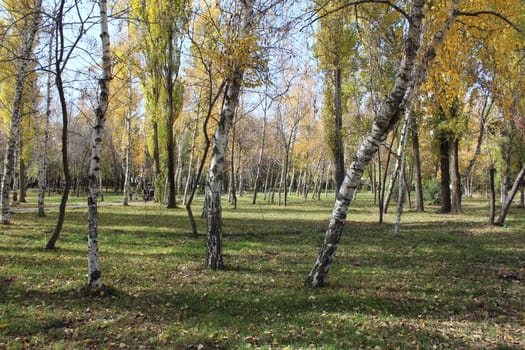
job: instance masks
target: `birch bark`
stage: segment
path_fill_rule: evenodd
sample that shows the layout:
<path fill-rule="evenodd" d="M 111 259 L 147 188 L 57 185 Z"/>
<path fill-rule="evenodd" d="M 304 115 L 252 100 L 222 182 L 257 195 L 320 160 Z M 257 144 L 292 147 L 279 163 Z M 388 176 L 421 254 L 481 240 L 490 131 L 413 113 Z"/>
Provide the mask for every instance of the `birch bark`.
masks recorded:
<path fill-rule="evenodd" d="M 386 138 L 388 133 L 399 119 L 407 106 L 411 101 L 405 99 L 405 94 L 410 97 L 412 93 L 406 94 L 410 87 L 412 92 L 416 90 L 424 77 L 429 63 L 435 56 L 435 49 L 442 44 L 445 35 L 455 21 L 458 15 L 457 7 L 459 0 L 452 0 L 452 6 L 443 28 L 434 35 L 432 45 L 425 53 L 420 64 L 414 73 L 416 57 L 420 46 L 424 13 L 425 0 L 413 0 L 411 9 L 409 25 L 403 58 L 391 92 L 382 105 L 372 126 L 370 133 L 361 143 L 352 163 L 351 163 L 336 199 L 327 231 L 316 261 L 307 279 L 305 284 L 315 287 L 323 286 L 334 258 L 346 219 L 349 205 L 358 186 L 365 168 L 370 161 L 380 145 Z"/>
<path fill-rule="evenodd" d="M 45 198 L 45 193 L 47 185 L 47 155 L 49 136 L 49 122 L 51 114 L 51 94 L 52 82 L 51 71 L 49 71 L 47 75 L 46 98 L 46 112 L 44 116 L 43 129 L 43 139 L 39 144 L 38 180 L 39 195 L 38 196 L 38 214 L 40 218 L 45 216 L 44 208 Z M 51 39 L 50 37 L 48 52 L 49 66 L 51 66 L 52 62 L 54 31 L 51 31 Z"/>
<path fill-rule="evenodd" d="M 108 26 L 107 5 L 107 0 L 99 0 L 101 32 L 100 36 L 102 44 L 102 76 L 98 81 L 100 90 L 99 97 L 99 103 L 95 111 L 96 118 L 95 123 L 92 144 L 92 152 L 88 178 L 88 269 L 88 289 L 96 289 L 102 287 L 101 271 L 99 265 L 98 238 L 98 217 L 97 208 L 99 191 L 98 184 L 100 158 L 105 119 L 108 106 L 109 92 L 109 85 L 111 78 L 111 69 L 110 42 Z"/>
<path fill-rule="evenodd" d="M 21 113 L 21 108 L 24 89 L 24 83 L 28 74 L 27 70 L 30 62 L 33 51 L 33 47 L 42 17 L 41 10 L 42 4 L 42 0 L 36 0 L 34 7 L 34 11 L 30 14 L 31 17 L 29 26 L 24 34 L 23 41 L 20 53 L 20 64 L 17 70 L 15 81 L 15 92 L 11 114 L 10 131 L 4 161 L 4 166 L 0 192 L 1 190 L 1 201 L 2 205 L 1 214 L 1 220 L 2 224 L 10 224 L 10 208 L 9 197 L 13 175 L 15 168 L 15 154 L 17 143 L 17 138 L 20 133 Z"/>
<path fill-rule="evenodd" d="M 411 117 L 412 111 L 406 113 L 406 114 L 402 130 L 400 143 L 401 147 L 399 155 L 400 158 L 399 163 L 399 169 L 398 196 L 397 211 L 396 222 L 394 226 L 394 234 L 395 236 L 399 235 L 401 219 L 401 217 L 403 210 L 404 179 L 404 173 L 406 154 L 407 139 L 408 129 Z"/>
<path fill-rule="evenodd" d="M 223 269 L 222 244 L 222 221 L 221 194 L 222 183 L 225 173 L 225 153 L 229 130 L 233 120 L 234 114 L 239 102 L 239 97 L 243 80 L 244 68 L 241 64 L 236 64 L 232 71 L 225 88 L 224 100 L 215 133 L 212 142 L 213 148 L 206 192 L 207 239 L 207 247 L 206 266 L 212 269 Z M 253 0 L 245 0 L 241 2 L 242 4 L 242 19 L 240 31 L 239 40 L 242 40 L 251 34 L 254 26 L 255 13 L 253 7 Z"/>

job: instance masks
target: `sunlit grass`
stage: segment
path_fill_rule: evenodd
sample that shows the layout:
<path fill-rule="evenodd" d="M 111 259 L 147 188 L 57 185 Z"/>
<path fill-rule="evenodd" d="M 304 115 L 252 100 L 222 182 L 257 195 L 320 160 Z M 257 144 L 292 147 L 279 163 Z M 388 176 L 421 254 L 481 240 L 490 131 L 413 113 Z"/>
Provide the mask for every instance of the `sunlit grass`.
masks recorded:
<path fill-rule="evenodd" d="M 379 226 L 377 210 L 370 195 L 360 193 L 350 209 L 349 220 L 325 289 L 311 289 L 303 285 L 324 234 L 333 203 L 331 196 L 315 202 L 291 195 L 289 207 L 280 207 L 261 201 L 253 206 L 249 197 L 241 197 L 237 211 L 224 202 L 224 248 L 225 270 L 213 272 L 204 268 L 205 242 L 203 234 L 197 239 L 191 238 L 191 228 L 184 209 L 168 210 L 159 204 L 139 202 L 129 207 L 114 205 L 100 207 L 100 251 L 104 284 L 110 286 L 102 296 L 87 296 L 81 291 L 86 279 L 86 208 L 68 209 L 64 229 L 55 252 L 43 249 L 56 220 L 56 209 L 48 210 L 46 218 L 38 218 L 36 212 L 14 213 L 12 225 L 0 227 L 0 348 L 71 349 L 97 348 L 242 349 L 256 348 L 271 349 L 375 349 L 520 349 L 525 347 L 525 217 L 523 209 L 512 209 L 506 227 L 486 226 L 487 205 L 484 199 L 466 199 L 464 215 L 440 215 L 437 207 L 428 207 L 426 213 L 407 212 L 403 215 L 401 235 L 393 238 L 394 206 L 385 218 L 385 224 Z M 121 196 L 108 194 L 105 200 L 119 204 Z M 203 201 L 199 197 L 193 211 L 199 215 Z M 204 233 L 205 220 L 198 218 L 199 232 Z M 37 198 L 31 195 L 26 206 L 34 205 Z"/>

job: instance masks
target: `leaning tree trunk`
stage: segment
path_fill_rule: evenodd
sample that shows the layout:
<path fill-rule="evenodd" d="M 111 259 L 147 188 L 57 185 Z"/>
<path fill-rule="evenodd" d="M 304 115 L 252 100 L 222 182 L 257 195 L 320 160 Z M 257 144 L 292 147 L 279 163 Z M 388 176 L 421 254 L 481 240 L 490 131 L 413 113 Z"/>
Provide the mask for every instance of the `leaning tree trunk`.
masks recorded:
<path fill-rule="evenodd" d="M 24 36 L 21 51 L 19 55 L 20 63 L 15 76 L 15 92 L 11 112 L 10 131 L 4 161 L 4 166 L 0 192 L 1 190 L 1 201 L 2 205 L 1 214 L 1 218 L 2 224 L 10 224 L 10 208 L 9 197 L 15 164 L 15 153 L 18 135 L 20 134 L 20 126 L 22 114 L 21 108 L 24 90 L 24 84 L 28 73 L 27 71 L 31 58 L 36 35 L 42 18 L 41 11 L 42 4 L 41 0 L 37 0 L 32 14 L 31 23 Z"/>
<path fill-rule="evenodd" d="M 403 148 L 405 144 L 406 133 L 404 133 L 405 127 L 405 123 L 402 129 L 396 154 L 396 161 L 393 173 L 391 175 L 389 184 L 386 197 L 384 200 L 383 210 L 384 214 L 387 214 L 389 204 L 392 196 L 395 183 L 400 173 L 401 165 L 401 161 L 402 153 L 404 152 Z M 407 120 L 404 122 L 406 123 L 409 121 Z"/>
<path fill-rule="evenodd" d="M 465 190 L 465 196 L 472 196 L 472 190 L 468 184 L 471 173 L 478 158 L 481 153 L 481 148 L 483 140 L 483 136 L 485 135 L 485 126 L 487 117 L 490 112 L 492 108 L 493 102 L 491 102 L 489 106 L 488 104 L 489 97 L 487 96 L 485 99 L 481 113 L 480 119 L 480 123 L 476 146 L 474 153 L 462 177 L 462 183 Z"/>
<path fill-rule="evenodd" d="M 98 80 L 100 90 L 99 97 L 99 103 L 95 111 L 95 121 L 92 145 L 92 152 L 88 178 L 88 280 L 87 289 L 96 289 L 102 287 L 101 271 L 99 264 L 98 239 L 98 214 L 97 210 L 98 198 L 98 183 L 102 141 L 105 120 L 109 97 L 109 85 L 111 78 L 111 66 L 110 47 L 107 12 L 107 0 L 99 0 L 101 24 L 102 60 L 102 77 Z"/>
<path fill-rule="evenodd" d="M 381 181 L 382 185 L 380 190 L 379 201 L 379 223 L 383 223 L 385 202 L 385 193 L 386 187 L 385 187 L 388 170 L 392 153 L 391 151 L 395 138 L 397 131 L 397 130 L 393 133 L 392 138 L 390 144 L 388 147 L 388 152 L 385 167 L 384 173 Z M 381 178 L 381 167 L 379 167 L 380 176 Z"/>
<path fill-rule="evenodd" d="M 456 9 L 452 9 L 443 29 L 434 35 L 433 44 L 423 57 L 422 63 L 414 69 L 416 57 L 420 44 L 424 11 L 425 0 L 413 0 L 404 54 L 400 67 L 391 92 L 382 105 L 367 137 L 362 141 L 354 158 L 348 169 L 347 174 L 336 199 L 327 231 L 317 259 L 306 281 L 307 284 L 314 287 L 323 286 L 329 270 L 333 261 L 346 219 L 349 205 L 358 186 L 364 170 L 381 144 L 386 138 L 403 113 L 410 101 L 405 99 L 405 95 L 412 96 L 406 90 L 417 90 L 425 74 L 429 63 L 435 56 L 435 48 L 443 42 L 445 34 L 453 24 L 458 14 Z"/>
<path fill-rule="evenodd" d="M 412 112 L 410 110 L 406 115 L 401 133 L 401 139 L 400 143 L 401 147 L 398 154 L 400 158 L 399 161 L 399 171 L 398 194 L 397 213 L 396 218 L 396 222 L 394 226 L 394 235 L 398 236 L 400 229 L 401 217 L 403 210 L 404 183 L 404 172 L 406 156 L 407 137 L 408 133 L 408 128 L 410 121 Z"/>
<path fill-rule="evenodd" d="M 239 102 L 239 97 L 243 80 L 244 68 L 242 65 L 236 65 L 233 69 L 225 90 L 223 104 L 213 139 L 213 151 L 208 178 L 206 191 L 207 209 L 207 246 L 206 267 L 213 269 L 223 269 L 222 244 L 222 221 L 221 194 L 222 184 L 225 173 L 225 153 L 229 130 L 233 120 L 234 114 Z M 253 0 L 246 0 L 242 2 L 242 19 L 239 38 L 241 41 L 252 33 L 254 25 L 255 13 L 253 7 Z"/>
<path fill-rule="evenodd" d="M 199 113 L 198 111 L 195 120 L 195 124 L 192 135 L 192 141 L 190 151 L 190 155 L 187 166 L 186 182 L 185 183 L 183 199 L 183 203 L 186 207 L 187 201 L 188 192 L 190 188 L 190 184 L 192 184 L 193 170 L 193 161 L 195 154 L 195 147 L 196 143 L 197 133 L 199 118 Z"/>
<path fill-rule="evenodd" d="M 496 225 L 503 225 L 504 222 L 509 209 L 525 175 L 525 166 L 523 166 L 517 176 L 510 191 L 506 197 L 506 201 L 502 204 L 499 215 L 495 222 Z"/>

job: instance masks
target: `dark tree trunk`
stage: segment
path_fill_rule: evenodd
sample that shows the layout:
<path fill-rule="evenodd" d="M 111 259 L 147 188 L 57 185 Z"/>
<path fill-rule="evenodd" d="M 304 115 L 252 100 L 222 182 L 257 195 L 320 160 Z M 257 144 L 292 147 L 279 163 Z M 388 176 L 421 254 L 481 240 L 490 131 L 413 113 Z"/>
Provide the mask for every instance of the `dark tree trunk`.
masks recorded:
<path fill-rule="evenodd" d="M 500 214 L 495 222 L 496 225 L 503 225 L 504 222 L 509 209 L 516 194 L 521 183 L 525 176 L 525 166 L 523 166 L 517 176 L 513 184 L 509 194 L 506 197 L 506 201 L 502 205 L 500 210 Z"/>
<path fill-rule="evenodd" d="M 59 207 L 59 213 L 56 226 L 46 246 L 46 249 L 54 249 L 62 229 L 65 218 L 66 206 L 71 186 L 71 177 L 69 168 L 68 153 L 68 117 L 67 106 L 65 98 L 61 74 L 57 73 L 56 78 L 56 82 L 62 113 L 62 147 L 61 147 L 63 171 L 64 175 L 64 183 L 65 181 L 64 189 Z"/>
<path fill-rule="evenodd" d="M 416 212 L 424 212 L 424 203 L 422 183 L 421 167 L 420 150 L 419 146 L 418 125 L 417 127 L 415 112 L 411 116 L 411 128 L 412 144 L 412 148 L 414 160 L 414 166 L 415 188 L 415 208 Z"/>
<path fill-rule="evenodd" d="M 441 183 L 441 213 L 449 213 L 451 210 L 451 204 L 450 181 L 450 171 L 449 156 L 450 142 L 449 138 L 445 137 L 441 137 L 439 140 L 440 144 L 440 161 Z"/>
<path fill-rule="evenodd" d="M 160 164 L 160 149 L 159 144 L 158 127 L 158 123 L 155 121 L 152 122 L 153 138 L 153 148 L 154 170 L 154 176 L 156 180 L 159 177 L 161 173 Z"/>
<path fill-rule="evenodd" d="M 459 172 L 459 139 L 455 139 L 450 141 L 450 162 L 451 196 L 451 208 L 450 212 L 454 214 L 462 213 L 461 202 L 461 178 Z"/>
<path fill-rule="evenodd" d="M 54 249 L 62 229 L 65 217 L 66 206 L 71 186 L 71 177 L 69 168 L 68 153 L 68 112 L 63 83 L 62 79 L 63 63 L 64 47 L 65 39 L 63 31 L 63 26 L 62 22 L 63 18 L 64 1 L 62 1 L 60 5 L 60 10 L 57 16 L 57 23 L 56 23 L 58 34 L 57 39 L 59 43 L 56 47 L 56 54 L 57 58 L 55 62 L 55 71 L 56 69 L 55 81 L 58 93 L 62 116 L 62 143 L 61 148 L 64 179 L 65 184 L 64 189 L 59 207 L 59 213 L 56 226 L 46 246 L 47 249 Z"/>
<path fill-rule="evenodd" d="M 385 186 L 388 173 L 389 166 L 391 157 L 391 151 L 393 144 L 395 140 L 397 130 L 393 132 L 392 138 L 390 144 L 388 148 L 388 152 L 384 171 L 383 177 L 381 181 L 382 186 L 381 187 L 379 199 L 379 223 L 383 223 L 383 219 L 385 211 L 384 212 L 385 202 L 385 196 L 386 186 Z M 380 173 L 380 178 L 381 176 L 381 171 Z M 378 168 L 381 169 L 381 167 Z"/>
<path fill-rule="evenodd" d="M 495 170 L 493 164 L 488 170 L 489 179 L 488 183 L 489 201 L 489 224 L 494 224 L 495 214 L 495 188 L 494 184 Z"/>
<path fill-rule="evenodd" d="M 339 67 L 334 70 L 334 142 L 334 148 L 333 152 L 335 169 L 334 175 L 335 195 L 338 192 L 344 179 L 345 174 L 344 159 L 344 151 L 342 137 L 342 88 L 342 83 L 341 70 Z"/>
<path fill-rule="evenodd" d="M 175 117 L 176 119 L 173 96 L 174 92 L 173 70 L 172 63 L 167 63 L 166 82 L 167 104 L 166 128 L 167 138 L 166 142 L 167 160 L 167 181 L 168 187 L 167 192 L 167 207 L 172 209 L 177 207 L 176 200 L 175 168 L 175 151 L 174 130 L 173 132 Z M 173 44 L 170 39 L 168 43 L 170 56 L 169 59 L 171 59 L 173 52 Z"/>

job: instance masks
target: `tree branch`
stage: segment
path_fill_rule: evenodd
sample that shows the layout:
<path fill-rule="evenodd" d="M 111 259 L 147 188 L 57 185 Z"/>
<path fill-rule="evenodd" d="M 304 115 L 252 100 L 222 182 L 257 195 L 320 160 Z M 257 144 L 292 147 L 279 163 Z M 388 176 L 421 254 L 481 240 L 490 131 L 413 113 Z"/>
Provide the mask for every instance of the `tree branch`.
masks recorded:
<path fill-rule="evenodd" d="M 341 6 L 331 10 L 325 10 L 326 12 L 314 18 L 314 16 L 323 10 L 325 6 L 323 6 L 317 10 L 308 19 L 308 23 L 305 27 L 312 24 L 321 19 L 331 14 L 350 6 L 355 6 L 366 3 L 371 3 L 384 4 L 392 8 L 406 18 L 409 24 L 411 20 L 409 15 L 402 9 L 388 0 L 358 0 L 356 1 L 352 1 L 345 4 Z"/>
<path fill-rule="evenodd" d="M 502 20 L 507 23 L 507 24 L 518 32 L 523 35 L 525 35 L 525 31 L 524 31 L 506 17 L 503 15 L 497 12 L 491 11 L 482 11 L 470 12 L 466 12 L 459 11 L 458 16 L 476 17 L 482 15 L 491 15 L 496 17 Z"/>

